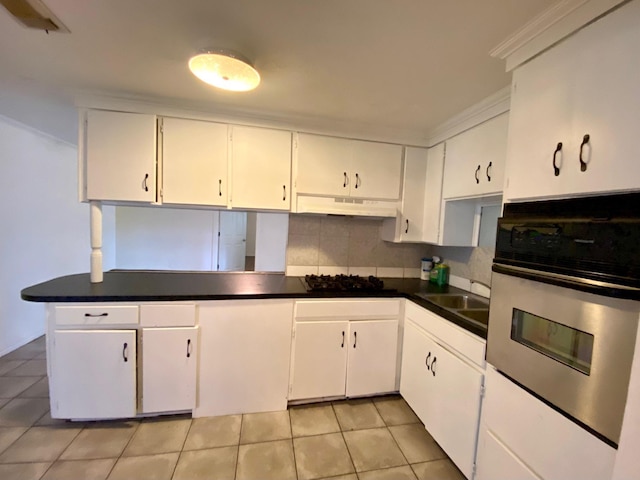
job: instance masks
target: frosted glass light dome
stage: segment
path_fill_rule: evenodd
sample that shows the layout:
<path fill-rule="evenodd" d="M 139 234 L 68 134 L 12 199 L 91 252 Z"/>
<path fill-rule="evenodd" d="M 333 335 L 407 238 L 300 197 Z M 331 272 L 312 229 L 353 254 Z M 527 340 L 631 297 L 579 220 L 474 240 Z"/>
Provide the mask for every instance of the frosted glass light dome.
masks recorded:
<path fill-rule="evenodd" d="M 260 76 L 256 69 L 241 55 L 227 50 L 206 50 L 190 58 L 188 65 L 192 73 L 202 81 L 215 87 L 231 91 L 249 91 L 254 89 L 260 84 Z"/>

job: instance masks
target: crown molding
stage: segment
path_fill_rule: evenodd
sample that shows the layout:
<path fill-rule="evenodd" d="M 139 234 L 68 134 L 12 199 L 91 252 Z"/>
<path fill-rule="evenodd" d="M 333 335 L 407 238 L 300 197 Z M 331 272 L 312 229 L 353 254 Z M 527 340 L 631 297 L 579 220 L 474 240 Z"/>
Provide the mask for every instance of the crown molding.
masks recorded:
<path fill-rule="evenodd" d="M 501 114 L 510 110 L 510 99 L 511 87 L 507 86 L 490 96 L 466 109 L 429 132 L 428 139 L 428 147 L 433 146 Z"/>
<path fill-rule="evenodd" d="M 0 121 L 6 124 L 22 130 L 27 131 L 37 136 L 41 137 L 54 143 L 67 146 L 76 149 L 77 145 L 66 140 L 53 135 L 47 132 L 38 129 L 13 118 L 7 116 L 3 114 L 0 114 Z"/>
<path fill-rule="evenodd" d="M 613 9 L 631 0 L 560 0 L 525 25 L 490 51 L 492 57 L 506 60 L 506 71 L 510 71 L 572 34 L 606 14 Z"/>
<path fill-rule="evenodd" d="M 232 124 L 261 127 L 357 139 L 423 147 L 428 146 L 428 140 L 424 131 L 393 128 L 365 123 L 282 113 L 266 112 L 222 106 L 195 104 L 170 100 L 165 98 L 154 98 L 126 95 L 117 95 L 107 92 L 82 92 L 75 95 L 74 104 L 78 109 L 87 108 L 142 113 Z"/>

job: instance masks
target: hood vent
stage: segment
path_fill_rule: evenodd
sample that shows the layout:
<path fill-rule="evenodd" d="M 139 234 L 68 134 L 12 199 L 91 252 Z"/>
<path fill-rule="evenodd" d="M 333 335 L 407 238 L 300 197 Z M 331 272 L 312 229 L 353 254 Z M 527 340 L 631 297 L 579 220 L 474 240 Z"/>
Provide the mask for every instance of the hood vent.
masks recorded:
<path fill-rule="evenodd" d="M 70 33 L 69 31 L 55 15 L 39 0 L 0 0 L 0 4 L 2 4 L 10 14 L 14 16 L 18 21 L 27 27 L 40 30 L 61 32 L 62 33 Z"/>
<path fill-rule="evenodd" d="M 311 213 L 341 215 L 356 216 L 379 217 L 383 218 L 388 217 L 396 217 L 399 206 L 399 201 L 385 201 L 338 197 L 322 197 L 310 196 L 298 194 L 296 201 L 295 213 Z"/>

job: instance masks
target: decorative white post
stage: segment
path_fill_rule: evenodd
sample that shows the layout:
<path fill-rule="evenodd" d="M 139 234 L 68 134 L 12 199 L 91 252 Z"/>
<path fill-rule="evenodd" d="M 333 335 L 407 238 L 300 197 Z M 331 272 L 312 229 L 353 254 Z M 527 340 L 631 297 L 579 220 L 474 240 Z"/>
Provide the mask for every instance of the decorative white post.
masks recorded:
<path fill-rule="evenodd" d="M 90 201 L 90 238 L 91 246 L 90 269 L 90 279 L 91 283 L 99 283 L 103 281 L 102 244 L 102 206 L 100 201 Z"/>

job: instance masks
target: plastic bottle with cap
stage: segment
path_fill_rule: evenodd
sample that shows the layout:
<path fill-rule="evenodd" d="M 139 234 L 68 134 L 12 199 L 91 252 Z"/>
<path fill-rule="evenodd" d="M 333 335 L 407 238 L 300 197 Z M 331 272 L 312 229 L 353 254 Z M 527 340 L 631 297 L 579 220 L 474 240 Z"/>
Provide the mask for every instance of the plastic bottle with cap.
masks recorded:
<path fill-rule="evenodd" d="M 420 279 L 423 280 L 429 280 L 430 278 L 430 273 L 432 269 L 433 265 L 433 259 L 431 258 L 426 258 L 426 257 L 421 259 L 421 270 Z"/>

